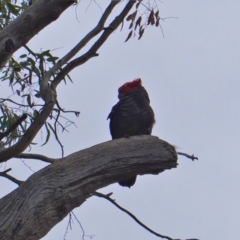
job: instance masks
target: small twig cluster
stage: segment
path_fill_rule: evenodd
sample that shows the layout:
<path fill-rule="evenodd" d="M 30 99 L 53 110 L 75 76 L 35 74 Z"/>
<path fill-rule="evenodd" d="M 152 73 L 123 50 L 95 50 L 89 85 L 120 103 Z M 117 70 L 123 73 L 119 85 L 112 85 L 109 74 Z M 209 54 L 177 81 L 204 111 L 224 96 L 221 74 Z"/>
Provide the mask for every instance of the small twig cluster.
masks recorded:
<path fill-rule="evenodd" d="M 83 227 L 81 223 L 77 217 L 74 213 L 73 211 L 71 212 L 70 212 L 68 216 L 69 216 L 69 218 L 68 222 L 64 236 L 64 240 L 66 240 L 66 237 L 68 233 L 69 228 L 71 231 L 72 229 L 72 224 L 74 223 L 73 216 L 75 220 L 76 220 L 82 231 L 82 238 L 80 239 L 84 240 L 86 236 L 87 237 L 91 239 L 94 239 L 92 238 L 96 235 L 86 235 Z"/>

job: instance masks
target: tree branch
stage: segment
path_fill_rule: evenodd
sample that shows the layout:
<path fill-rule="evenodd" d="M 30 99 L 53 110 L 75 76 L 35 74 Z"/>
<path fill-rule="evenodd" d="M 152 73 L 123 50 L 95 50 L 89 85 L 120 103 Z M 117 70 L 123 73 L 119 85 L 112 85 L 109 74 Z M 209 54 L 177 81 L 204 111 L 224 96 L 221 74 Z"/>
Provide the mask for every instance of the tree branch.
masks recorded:
<path fill-rule="evenodd" d="M 5 28 L 1 30 L 0 47 L 0 68 L 4 67 L 4 66 L 7 61 L 12 55 L 13 53 L 23 46 L 33 37 L 41 31 L 41 30 L 54 21 L 58 19 L 62 12 L 63 12 L 75 2 L 75 0 L 53 0 L 49 1 L 43 0 L 36 1 L 29 7 L 18 17 Z"/>
<path fill-rule="evenodd" d="M 81 57 L 74 60 L 69 64 L 59 73 L 54 81 L 53 80 L 50 88 L 48 82 L 51 77 L 51 72 L 47 72 L 44 76 L 40 84 L 40 94 L 42 98 L 45 102 L 45 106 L 41 112 L 36 118 L 32 125 L 28 129 L 22 138 L 14 145 L 0 152 L 0 163 L 8 160 L 13 157 L 18 155 L 24 151 L 29 145 L 32 141 L 47 119 L 53 108 L 56 102 L 56 94 L 55 89 L 64 77 L 74 68 L 82 64 L 88 60 L 92 57 L 97 55 L 96 51 L 97 51 L 110 35 L 114 29 L 118 27 L 132 7 L 135 4 L 136 0 L 130 0 L 127 4 L 119 16 L 111 23 L 109 27 L 101 36 L 88 52 Z M 49 1 L 53 3 L 60 2 L 66 2 L 64 6 L 66 7 L 71 3 L 75 2 L 68 0 L 64 1 L 56 0 Z M 42 4 L 44 0 L 40 0 L 31 5 L 27 10 L 36 6 L 36 4 Z M 17 22 L 21 22 L 20 18 L 23 14 L 26 17 L 24 13 L 19 17 Z M 112 3 L 112 7 L 116 5 L 116 3 Z M 103 17 L 103 24 L 105 20 Z M 57 9 L 62 7 L 58 6 Z M 1 56 L 1 50 L 0 52 L 0 58 Z M 54 10 L 57 12 L 59 10 Z M 21 29 L 20 27 L 16 29 Z M 46 18 L 46 14 L 44 17 Z M 54 15 L 55 17 L 58 15 Z M 1 40 L 0 45 L 1 47 Z M 38 12 L 39 15 L 39 9 Z"/>
<path fill-rule="evenodd" d="M 10 168 L 2 172 L 0 172 L 0 176 L 8 179 L 15 183 L 19 186 L 24 182 L 22 181 L 21 181 L 7 174 L 7 172 L 11 171 L 13 169 Z"/>
<path fill-rule="evenodd" d="M 158 237 L 164 238 L 169 240 L 173 240 L 173 239 L 167 236 L 162 235 L 152 230 L 144 224 L 139 220 L 138 219 L 136 216 L 124 208 L 120 206 L 120 205 L 116 203 L 116 201 L 111 198 L 110 197 L 112 193 L 106 195 L 98 192 L 94 192 L 93 195 L 103 198 L 109 201 L 118 208 L 122 211 L 129 215 L 132 219 L 133 219 L 142 227 L 151 233 Z"/>
<path fill-rule="evenodd" d="M 106 142 L 72 154 L 60 160 L 56 161 L 34 174 L 18 188 L 0 200 L 0 235 L 2 239 L 20 240 L 21 239 L 39 239 L 46 235 L 50 229 L 64 218 L 71 211 L 82 204 L 98 189 L 130 176 L 160 172 L 177 167 L 177 155 L 174 147 L 168 143 L 153 136 L 135 136 L 137 137 L 124 138 Z"/>
<path fill-rule="evenodd" d="M 98 23 L 96 27 L 89 32 L 76 46 L 61 59 L 57 62 L 53 68 L 49 70 L 50 74 L 52 75 L 57 72 L 55 71 L 61 70 L 61 67 L 65 64 L 77 54 L 88 42 L 102 31 L 104 27 L 104 25 L 107 19 L 111 13 L 114 8 L 121 0 L 114 0 L 116 1 L 111 1 L 111 2 L 104 12 Z"/>
<path fill-rule="evenodd" d="M 186 157 L 191 159 L 192 161 L 197 160 L 198 160 L 198 157 L 195 157 L 193 153 L 193 155 L 185 154 L 187 153 L 177 152 L 178 155 L 182 155 Z"/>
<path fill-rule="evenodd" d="M 126 5 L 122 11 L 111 23 L 108 28 L 105 28 L 105 30 L 101 36 L 99 38 L 87 52 L 81 56 L 73 60 L 64 67 L 52 82 L 52 88 L 55 89 L 65 76 L 71 71 L 75 68 L 83 64 L 93 57 L 98 56 L 97 51 L 103 44 L 107 39 L 113 32 L 113 31 L 117 29 L 126 16 L 133 6 L 135 4 L 136 0 L 129 0 L 129 1 Z M 121 2 L 119 1 L 111 1 L 110 5 L 115 2 Z"/>
<path fill-rule="evenodd" d="M 181 240 L 179 239 L 172 239 L 172 238 L 158 233 L 152 230 L 144 224 L 133 214 L 129 211 L 122 207 L 118 204 L 117 204 L 115 200 L 109 197 L 114 193 L 104 194 L 97 192 L 93 192 L 95 193 L 91 194 L 105 199 L 109 201 L 118 208 L 122 211 L 129 215 L 132 219 L 133 219 L 142 227 L 151 233 L 158 237 L 160 237 L 169 240 Z M 188 240 L 199 240 L 197 239 L 185 239 Z"/>
<path fill-rule="evenodd" d="M 22 153 L 16 156 L 15 157 L 15 158 L 30 159 L 35 159 L 43 161 L 43 162 L 52 163 L 57 160 L 59 159 L 50 158 L 46 156 L 38 154 Z"/>

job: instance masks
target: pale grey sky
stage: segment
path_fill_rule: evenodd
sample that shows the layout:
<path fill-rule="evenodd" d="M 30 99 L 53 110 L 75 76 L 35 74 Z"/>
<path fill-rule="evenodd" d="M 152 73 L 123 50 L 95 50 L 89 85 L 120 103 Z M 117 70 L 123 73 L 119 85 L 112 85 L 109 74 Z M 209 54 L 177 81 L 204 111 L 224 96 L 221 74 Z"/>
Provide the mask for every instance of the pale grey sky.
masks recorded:
<path fill-rule="evenodd" d="M 112 107 L 117 101 L 117 89 L 124 83 L 140 76 L 150 96 L 151 104 L 155 112 L 157 122 L 152 133 L 177 146 L 179 150 L 199 157 L 199 161 L 195 162 L 180 156 L 178 168 L 164 172 L 157 176 L 138 176 L 137 183 L 130 189 L 122 188 L 117 183 L 100 190 L 104 193 L 114 192 L 113 197 L 117 202 L 137 216 L 141 221 L 157 232 L 175 238 L 197 238 L 203 240 L 215 240 L 238 239 L 240 234 L 239 222 L 240 208 L 240 177 L 239 173 L 240 165 L 239 149 L 240 135 L 240 96 L 239 92 L 240 88 L 240 35 L 239 31 L 240 21 L 239 11 L 240 1 L 169 0 L 158 3 L 161 17 L 176 17 L 180 19 L 166 19 L 162 24 L 164 39 L 160 29 L 151 27 L 147 29 L 141 41 L 133 39 L 124 44 L 128 32 L 126 23 L 123 32 L 116 31 L 99 51 L 99 57 L 94 58 L 70 74 L 75 83 L 61 84 L 58 94 L 61 107 L 82 111 L 78 119 L 72 116 L 78 126 L 69 128 L 70 133 L 60 134 L 64 146 L 66 155 L 110 139 L 107 116 Z M 95 235 L 93 239 L 100 240 L 153 240 L 157 238 L 142 228 L 129 217 L 105 200 L 93 197 L 74 212 L 83 225 L 86 235 Z M 38 34 L 28 45 L 33 49 L 58 49 L 53 52 L 61 56 L 74 46 L 96 23 L 109 1 L 97 1 L 102 10 L 93 2 L 86 11 L 88 1 L 81 1 L 79 6 L 68 9 L 59 20 Z M 13 167 L 13 174 L 23 180 L 33 173 L 20 161 L 14 160 L 7 163 L 7 167 Z M 47 240 L 63 239 L 68 220 L 66 218 L 42 239 Z M 55 157 L 60 157 L 60 149 L 52 137 L 51 143 L 41 148 L 35 147 L 31 150 Z M 81 240 L 82 232 L 75 220 L 66 238 L 72 240 Z M 16 187 L 13 183 L 0 178 L 2 196 Z M 37 161 L 26 160 L 25 162 L 35 171 L 45 165 Z M 116 13 L 124 6 L 123 2 L 117 8 Z"/>

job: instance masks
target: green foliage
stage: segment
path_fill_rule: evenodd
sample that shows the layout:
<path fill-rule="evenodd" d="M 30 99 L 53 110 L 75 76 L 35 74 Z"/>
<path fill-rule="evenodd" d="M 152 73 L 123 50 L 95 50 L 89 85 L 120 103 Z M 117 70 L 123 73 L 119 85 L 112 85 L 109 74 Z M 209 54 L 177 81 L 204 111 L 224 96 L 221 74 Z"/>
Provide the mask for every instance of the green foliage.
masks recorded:
<path fill-rule="evenodd" d="M 18 57 L 19 58 L 12 57 L 0 73 L 0 81 L 7 82 L 11 88 L 13 93 L 10 97 L 0 98 L 0 132 L 5 132 L 22 114 L 27 113 L 28 118 L 24 121 L 10 134 L 4 139 L 5 145 L 10 146 L 19 140 L 23 136 L 30 125 L 38 115 L 44 105 L 43 101 L 39 97 L 39 84 L 45 72 L 49 70 L 54 65 L 58 59 L 58 57 L 53 55 L 49 49 L 41 52 L 35 52 L 26 46 L 24 45 L 25 53 Z M 29 1 L 25 0 L 20 1 L 0 0 L 0 30 L 4 28 L 19 15 L 29 6 Z M 64 110 L 59 108 L 49 117 L 49 121 L 45 123 L 45 137 L 43 145 L 45 145 L 49 140 L 52 132 L 56 138 L 57 132 L 57 127 L 60 126 L 63 131 L 66 130 L 63 124 L 59 120 L 59 112 Z M 52 79 L 56 76 L 60 72 L 56 72 Z M 72 79 L 68 76 L 67 76 L 70 80 Z"/>
<path fill-rule="evenodd" d="M 13 125 L 19 117 L 13 110 L 9 108 L 4 104 L 2 104 L 0 108 L 1 110 L 2 115 L 0 118 L 0 131 L 3 132 L 4 132 L 12 126 L 10 125 Z M 25 132 L 26 127 L 27 129 L 28 123 L 29 122 L 25 121 L 21 123 L 18 128 L 14 129 L 6 138 L 5 141 L 5 145 L 11 145 L 17 141 Z"/>
<path fill-rule="evenodd" d="M 29 5 L 29 1 L 27 0 L 18 1 L 16 0 L 15 1 L 11 0 L 0 0 L 0 30 L 4 29 L 7 25 L 23 12 Z"/>
<path fill-rule="evenodd" d="M 22 136 L 23 136 L 29 126 L 38 115 L 42 108 L 44 103 L 39 98 L 39 84 L 45 72 L 49 70 L 54 65 L 58 59 L 58 57 L 53 55 L 50 50 L 42 51 L 44 52 L 36 53 L 26 46 L 25 47 L 26 53 L 23 54 L 16 59 L 12 57 L 0 75 L 0 81 L 7 81 L 12 90 L 13 94 L 10 98 L 0 98 L 0 105 L 1 109 L 0 120 L 1 127 L 0 128 L 0 132 L 4 132 L 15 122 L 18 117 L 24 113 L 28 114 L 28 118 L 14 131 L 8 137 L 5 144 L 10 146 L 17 141 Z M 45 125 L 45 139 L 43 145 L 44 145 L 49 141 L 51 133 L 57 134 L 57 126 L 61 127 L 63 131 L 66 130 L 62 123 L 58 120 L 59 111 L 65 111 L 59 107 L 59 108 L 54 111 Z M 57 71 L 51 80 L 59 73 Z M 15 101 L 11 100 L 14 96 Z M 67 76 L 70 80 L 72 79 L 68 76 Z"/>
<path fill-rule="evenodd" d="M 0 81 L 9 83 L 8 84 L 11 88 L 13 93 L 10 97 L 4 98 L 0 98 L 0 132 L 5 132 L 22 114 L 27 113 L 28 118 L 21 123 L 15 130 L 4 139 L 6 146 L 10 146 L 19 140 L 23 136 L 30 125 L 38 115 L 44 105 L 43 101 L 39 97 L 39 84 L 45 72 L 49 70 L 55 64 L 59 57 L 53 55 L 50 50 L 48 50 L 41 52 L 35 52 L 26 46 L 24 45 L 25 53 L 18 57 L 17 59 L 13 57 L 9 60 L 7 64 L 2 70 L 0 74 Z M 45 145 L 49 140 L 52 132 L 57 139 L 57 130 L 59 126 L 64 132 L 67 128 L 60 122 L 59 117 L 61 117 L 60 113 L 65 111 L 59 107 L 52 114 L 49 119 L 45 124 L 45 134 L 42 134 L 44 143 L 41 145 Z M 14 13 L 19 14 L 19 11 L 20 7 L 11 3 L 11 1 L 5 1 L 5 11 L 10 15 Z M 60 72 L 58 70 L 50 81 Z M 79 112 L 73 112 L 78 117 Z M 71 80 L 70 76 L 66 75 L 68 79 Z M 71 120 L 70 124 L 74 124 Z M 1 3 L 3 7 L 3 0 Z M 69 123 L 68 119 L 65 120 Z M 64 79 L 64 80 L 66 84 L 66 79 Z"/>

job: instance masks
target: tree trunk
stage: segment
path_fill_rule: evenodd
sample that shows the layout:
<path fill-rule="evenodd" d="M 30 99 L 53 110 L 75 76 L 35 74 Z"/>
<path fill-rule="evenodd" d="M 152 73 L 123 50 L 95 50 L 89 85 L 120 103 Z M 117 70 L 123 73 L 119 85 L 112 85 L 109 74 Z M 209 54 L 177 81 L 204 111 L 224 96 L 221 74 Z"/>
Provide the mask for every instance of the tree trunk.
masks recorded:
<path fill-rule="evenodd" d="M 5 66 L 5 64 L 12 55 L 17 50 L 24 45 L 33 37 L 37 34 L 48 25 L 52 22 L 58 19 L 59 16 L 71 5 L 77 1 L 73 0 L 37 0 L 18 17 L 5 28 L 1 31 L 0 46 L 0 69 Z"/>
<path fill-rule="evenodd" d="M 116 182 L 129 176 L 148 174 L 156 174 L 168 169 L 177 167 L 177 155 L 174 147 L 168 143 L 156 137 L 150 136 L 135 136 L 137 137 L 125 138 L 103 143 L 72 154 L 62 159 L 58 159 L 52 164 L 46 167 L 34 174 L 18 188 L 0 200 L 0 239 L 23 240 L 35 240 L 43 237 L 72 210 L 82 204 L 87 198 L 91 197 L 93 192 L 100 188 Z"/>

